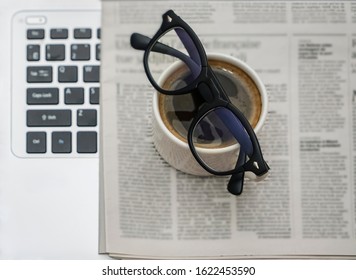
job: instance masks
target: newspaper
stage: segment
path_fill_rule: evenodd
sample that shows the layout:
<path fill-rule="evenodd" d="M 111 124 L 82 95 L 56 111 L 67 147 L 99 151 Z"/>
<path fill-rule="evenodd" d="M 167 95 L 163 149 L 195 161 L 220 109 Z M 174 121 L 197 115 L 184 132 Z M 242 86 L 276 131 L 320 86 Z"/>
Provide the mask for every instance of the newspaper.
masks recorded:
<path fill-rule="evenodd" d="M 291 2 L 268 1 L 104 1 L 102 18 L 101 119 L 101 251 L 117 257 L 178 258 L 317 257 L 356 257 L 356 2 L 346 1 Z M 271 168 L 269 177 L 262 182 L 246 181 L 243 194 L 237 197 L 229 194 L 226 189 L 228 177 L 196 177 L 176 171 L 161 159 L 152 142 L 151 109 L 154 90 L 147 79 L 143 67 L 143 52 L 132 49 L 129 42 L 131 33 L 139 32 L 148 36 L 154 35 L 161 23 L 163 12 L 173 10 L 189 24 L 199 36 L 207 52 L 219 52 L 234 56 L 244 61 L 256 71 L 266 86 L 269 98 L 268 118 L 258 137 L 266 160 Z"/>

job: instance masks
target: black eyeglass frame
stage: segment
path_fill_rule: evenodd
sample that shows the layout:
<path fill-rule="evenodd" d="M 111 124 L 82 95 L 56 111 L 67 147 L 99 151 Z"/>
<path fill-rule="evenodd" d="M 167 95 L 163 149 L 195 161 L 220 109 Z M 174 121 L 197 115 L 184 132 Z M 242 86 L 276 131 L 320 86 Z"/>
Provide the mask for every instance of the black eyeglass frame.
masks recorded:
<path fill-rule="evenodd" d="M 156 90 L 163 94 L 172 95 L 176 95 L 197 92 L 204 98 L 205 102 L 199 109 L 194 118 L 189 128 L 187 138 L 190 149 L 194 157 L 203 168 L 210 173 L 216 175 L 232 175 L 236 173 L 240 173 L 250 171 L 259 177 L 268 172 L 269 167 L 263 158 L 262 152 L 257 138 L 254 131 L 249 122 L 239 109 L 232 104 L 228 96 L 209 65 L 206 53 L 201 42 L 198 37 L 188 24 L 185 22 L 170 9 L 162 17 L 162 23 L 159 29 L 149 42 L 145 50 L 144 57 L 144 66 L 147 77 Z M 201 119 L 213 110 L 220 107 L 224 107 L 231 111 L 241 122 L 250 138 L 253 147 L 253 151 L 252 155 L 248 155 L 249 159 L 241 166 L 237 166 L 233 169 L 228 171 L 217 171 L 206 165 L 197 153 L 193 141 L 193 133 L 194 129 Z M 157 84 L 150 71 L 148 61 L 149 55 L 155 45 L 162 36 L 176 28 L 181 28 L 188 34 L 196 47 L 200 58 L 201 66 L 201 72 L 193 81 L 183 88 L 177 90 L 171 91 L 163 89 Z"/>

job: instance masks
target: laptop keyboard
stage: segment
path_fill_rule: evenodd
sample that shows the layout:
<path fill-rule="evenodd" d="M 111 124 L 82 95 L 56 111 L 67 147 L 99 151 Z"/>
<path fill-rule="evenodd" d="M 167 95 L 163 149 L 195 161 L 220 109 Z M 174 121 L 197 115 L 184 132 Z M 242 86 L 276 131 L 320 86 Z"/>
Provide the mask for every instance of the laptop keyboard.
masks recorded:
<path fill-rule="evenodd" d="M 12 140 L 13 152 L 21 157 L 73 157 L 97 156 L 98 150 L 99 99 L 100 91 L 99 85 L 100 73 L 100 40 L 101 36 L 99 11 L 83 12 L 60 11 L 39 13 L 24 12 L 16 15 L 13 21 L 14 32 L 13 36 L 12 107 Z"/>

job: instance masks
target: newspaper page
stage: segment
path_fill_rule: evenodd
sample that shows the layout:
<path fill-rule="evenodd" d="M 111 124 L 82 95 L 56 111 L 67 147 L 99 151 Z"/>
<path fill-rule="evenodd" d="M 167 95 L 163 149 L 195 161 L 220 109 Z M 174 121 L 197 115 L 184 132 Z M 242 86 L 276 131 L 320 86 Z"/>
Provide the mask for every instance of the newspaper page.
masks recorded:
<path fill-rule="evenodd" d="M 102 251 L 119 257 L 168 258 L 311 257 L 356 257 L 356 2 L 347 1 L 150 1 L 104 1 L 102 18 L 101 123 L 102 216 L 105 220 L 101 231 Z M 147 79 L 143 66 L 143 53 L 130 47 L 130 36 L 134 31 L 153 37 L 161 24 L 162 14 L 169 9 L 173 10 L 193 28 L 201 40 L 207 53 L 216 52 L 232 55 L 244 61 L 258 73 L 267 88 L 269 105 L 267 121 L 258 136 L 266 160 L 271 168 L 269 177 L 262 182 L 246 181 L 242 196 L 231 196 L 226 189 L 228 177 L 199 177 L 185 174 L 170 167 L 158 154 L 152 142 L 151 111 L 154 90 Z"/>

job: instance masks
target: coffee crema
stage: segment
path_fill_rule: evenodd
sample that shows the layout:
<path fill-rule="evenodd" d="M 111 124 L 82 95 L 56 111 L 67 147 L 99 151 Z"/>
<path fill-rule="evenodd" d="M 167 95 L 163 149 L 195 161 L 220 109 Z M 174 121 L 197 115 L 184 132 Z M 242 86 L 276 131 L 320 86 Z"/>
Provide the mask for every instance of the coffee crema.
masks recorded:
<path fill-rule="evenodd" d="M 254 129 L 259 121 L 262 109 L 262 101 L 260 92 L 255 83 L 247 73 L 237 66 L 228 62 L 224 61 L 209 59 L 209 64 L 232 102 L 244 115 L 248 120 Z M 193 94 L 190 93 L 181 95 L 171 95 L 159 94 L 158 99 L 159 113 L 164 124 L 171 133 L 179 139 L 187 143 L 187 136 L 190 125 L 193 120 L 196 113 L 204 101 L 198 93 Z M 177 77 L 180 77 L 182 71 L 178 68 L 167 78 L 162 87 L 174 90 L 177 86 Z M 237 142 L 233 140 L 227 140 L 219 144 L 218 148 L 227 147 Z M 205 148 L 209 148 L 209 145 L 201 145 Z"/>

